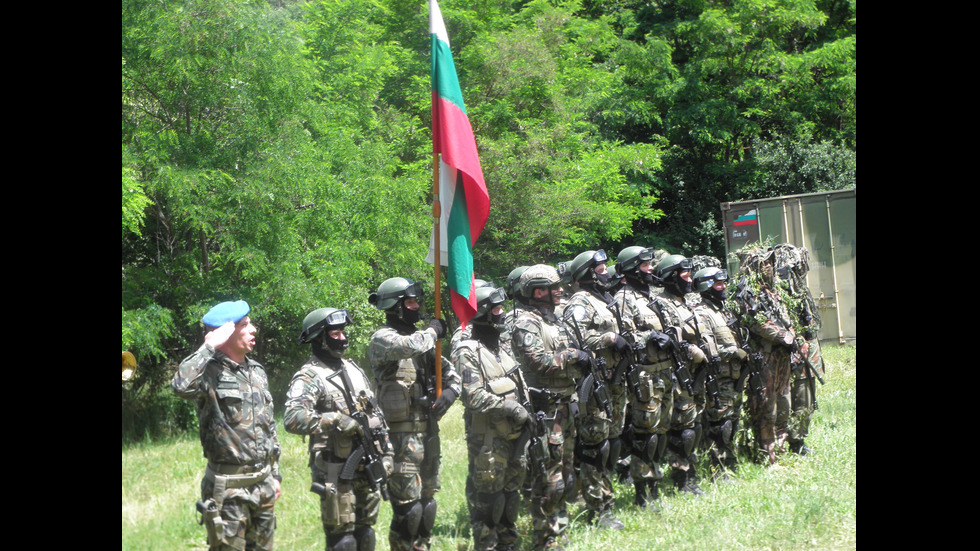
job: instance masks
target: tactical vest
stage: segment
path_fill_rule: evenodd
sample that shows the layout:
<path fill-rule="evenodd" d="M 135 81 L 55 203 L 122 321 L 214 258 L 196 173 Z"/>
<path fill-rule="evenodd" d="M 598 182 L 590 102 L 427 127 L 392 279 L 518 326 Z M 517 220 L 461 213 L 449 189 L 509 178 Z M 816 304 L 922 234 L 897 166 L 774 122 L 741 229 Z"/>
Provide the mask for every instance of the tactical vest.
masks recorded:
<path fill-rule="evenodd" d="M 476 340 L 464 340 L 458 344 L 457 349 L 467 349 L 473 351 L 478 359 L 478 368 L 482 374 L 484 390 L 498 397 L 520 402 L 517 374 L 513 372 L 517 364 L 509 355 L 502 353 L 498 359 L 486 346 L 482 346 Z M 512 426 L 510 422 L 502 412 L 484 412 L 467 409 L 464 414 L 469 420 L 469 431 L 474 435 L 482 435 L 492 431 L 497 436 L 504 438 L 514 438 L 518 436 L 516 427 Z"/>
<path fill-rule="evenodd" d="M 624 324 L 638 323 L 637 331 L 664 331 L 655 312 L 650 307 L 650 299 L 636 291 L 625 287 L 620 293 L 630 293 L 636 311 L 632 320 L 627 320 L 624 314 Z M 673 362 L 670 350 L 657 348 L 652 339 L 648 339 L 648 344 L 640 358 L 638 366 L 640 370 L 652 373 L 672 369 Z M 623 303 L 622 298 L 618 302 Z"/>
<path fill-rule="evenodd" d="M 321 414 L 333 412 L 352 415 L 346 397 L 347 393 L 339 370 L 331 368 L 315 358 L 306 365 L 316 376 L 316 382 L 323 392 L 315 406 L 316 411 Z M 369 381 L 363 371 L 348 359 L 342 359 L 343 369 L 347 372 L 352 388 L 353 394 L 350 398 L 355 407 L 359 407 L 367 413 L 370 427 L 374 429 L 381 425 L 381 421 L 373 411 L 373 406 L 376 402 Z M 332 432 L 326 433 L 320 432 L 311 436 L 310 450 L 312 454 L 321 450 L 326 450 L 336 459 L 342 460 L 347 458 L 353 450 L 354 442 L 352 436 L 344 435 Z"/>
<path fill-rule="evenodd" d="M 428 418 L 427 404 L 428 404 L 424 378 L 425 371 L 423 363 L 425 355 L 414 358 L 402 359 L 397 362 L 397 369 L 393 379 L 379 382 L 378 391 L 378 399 L 391 432 L 425 432 Z"/>
<path fill-rule="evenodd" d="M 702 335 L 706 330 L 710 330 L 711 337 L 707 339 L 711 353 L 721 357 L 720 375 L 738 379 L 740 372 L 739 362 L 732 361 L 735 351 L 738 347 L 737 341 L 728 323 L 730 319 L 726 311 L 719 310 L 717 306 L 708 301 L 701 303 L 699 309 L 707 323 L 702 328 Z"/>
<path fill-rule="evenodd" d="M 524 377 L 529 386 L 548 390 L 563 397 L 568 397 L 575 394 L 578 369 L 569 369 L 566 365 L 565 369 L 558 369 L 547 375 L 536 372 L 530 369 L 523 370 Z M 551 353 L 572 347 L 571 337 L 556 323 L 550 323 L 544 320 L 541 314 L 536 311 L 528 310 L 521 310 L 521 318 L 532 317 L 540 330 L 537 334 L 542 341 L 543 350 Z"/>

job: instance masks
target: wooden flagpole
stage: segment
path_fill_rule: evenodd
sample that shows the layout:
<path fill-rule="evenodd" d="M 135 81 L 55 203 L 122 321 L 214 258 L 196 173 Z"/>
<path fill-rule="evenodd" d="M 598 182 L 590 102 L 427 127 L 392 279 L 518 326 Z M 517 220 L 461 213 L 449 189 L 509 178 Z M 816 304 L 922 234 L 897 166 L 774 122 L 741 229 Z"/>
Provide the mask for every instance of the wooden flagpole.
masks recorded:
<path fill-rule="evenodd" d="M 440 248 L 441 232 L 441 203 L 439 199 L 439 155 L 437 151 L 436 134 L 438 112 L 435 95 L 433 95 L 432 115 L 433 119 L 433 205 L 432 210 L 434 221 L 434 283 L 435 317 L 441 320 L 441 284 L 440 280 L 441 270 Z M 442 371 L 441 361 L 442 339 L 437 338 L 435 346 L 435 385 L 437 398 L 442 394 Z M 436 55 L 433 50 L 432 55 Z M 437 89 L 434 85 L 432 89 Z"/>

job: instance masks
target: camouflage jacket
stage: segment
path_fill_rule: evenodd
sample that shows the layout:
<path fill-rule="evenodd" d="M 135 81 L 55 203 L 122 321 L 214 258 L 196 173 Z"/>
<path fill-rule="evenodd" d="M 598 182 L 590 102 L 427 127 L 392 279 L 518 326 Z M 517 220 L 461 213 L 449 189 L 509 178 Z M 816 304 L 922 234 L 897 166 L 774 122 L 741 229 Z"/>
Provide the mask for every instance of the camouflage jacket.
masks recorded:
<path fill-rule="evenodd" d="M 378 400 L 392 432 L 422 432 L 421 427 L 428 418 L 430 406 L 435 399 L 433 391 L 435 387 L 435 338 L 429 330 L 416 331 L 407 335 L 386 324 L 372 335 L 368 349 L 368 356 L 377 382 Z M 450 361 L 441 356 L 442 390 L 451 389 L 458 397 L 461 393 L 460 378 Z"/>
<path fill-rule="evenodd" d="M 694 310 L 699 314 L 700 330 L 703 342 L 708 349 L 706 355 L 718 357 L 723 363 L 729 363 L 735 360 L 738 349 L 738 343 L 730 325 L 734 320 L 734 316 L 725 308 L 713 300 L 702 300 Z"/>
<path fill-rule="evenodd" d="M 246 357 L 246 361 L 238 365 L 224 354 L 205 344 L 181 362 L 171 384 L 176 396 L 196 402 L 203 455 L 212 463 L 237 465 L 260 466 L 273 462 L 273 475 L 278 477 L 278 459 L 281 449 L 278 439 L 273 410 L 273 401 L 265 371 L 259 363 Z"/>
<path fill-rule="evenodd" d="M 339 419 L 353 415 L 350 404 L 358 411 L 364 412 L 373 433 L 367 436 L 387 442 L 387 426 L 367 376 L 354 362 L 347 359 L 339 360 L 340 365 L 332 365 L 313 356 L 293 377 L 290 384 L 285 405 L 284 428 L 291 433 L 311 436 L 309 447 L 311 455 L 322 449 L 327 449 L 339 460 L 349 456 L 355 444 L 353 437 L 340 434 L 335 429 Z M 347 373 L 352 389 L 348 390 L 341 376 L 341 369 Z M 389 448 L 376 442 L 377 453 L 382 454 Z"/>
<path fill-rule="evenodd" d="M 575 389 L 577 382 L 582 376 L 582 366 L 565 351 L 573 347 L 570 331 L 553 313 L 543 311 L 535 307 L 521 308 L 512 333 L 512 348 L 515 358 L 521 367 L 528 386 L 549 390 L 557 393 L 564 397 L 576 396 Z"/>
<path fill-rule="evenodd" d="M 492 429 L 500 432 L 499 436 L 515 436 L 520 427 L 510 427 L 504 416 L 504 407 L 505 399 L 521 403 L 521 396 L 528 396 L 528 391 L 515 360 L 503 350 L 493 351 L 476 339 L 465 339 L 456 344 L 452 353 L 452 360 L 459 369 L 462 377 L 462 402 L 465 408 L 464 417 L 467 421 L 468 432 L 481 434 Z"/>
<path fill-rule="evenodd" d="M 616 292 L 616 302 L 622 309 L 622 321 L 624 325 L 624 331 L 631 333 L 635 342 L 645 345 L 645 358 L 640 358 L 640 362 L 647 365 L 667 365 L 671 360 L 670 351 L 660 349 L 650 338 L 654 331 L 663 332 L 661 323 L 655 312 L 650 307 L 651 295 L 642 293 L 626 283 Z"/>

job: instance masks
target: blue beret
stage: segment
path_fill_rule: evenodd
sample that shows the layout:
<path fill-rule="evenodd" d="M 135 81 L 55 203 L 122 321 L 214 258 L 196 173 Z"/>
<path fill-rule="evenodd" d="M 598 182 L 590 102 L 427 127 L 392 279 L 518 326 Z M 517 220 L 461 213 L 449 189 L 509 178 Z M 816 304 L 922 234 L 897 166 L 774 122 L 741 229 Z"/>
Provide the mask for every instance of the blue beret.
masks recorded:
<path fill-rule="evenodd" d="M 219 327 L 230 321 L 236 323 L 243 318 L 249 313 L 250 308 L 247 302 L 243 300 L 222 302 L 210 309 L 203 317 L 201 321 L 206 325 L 212 327 Z"/>

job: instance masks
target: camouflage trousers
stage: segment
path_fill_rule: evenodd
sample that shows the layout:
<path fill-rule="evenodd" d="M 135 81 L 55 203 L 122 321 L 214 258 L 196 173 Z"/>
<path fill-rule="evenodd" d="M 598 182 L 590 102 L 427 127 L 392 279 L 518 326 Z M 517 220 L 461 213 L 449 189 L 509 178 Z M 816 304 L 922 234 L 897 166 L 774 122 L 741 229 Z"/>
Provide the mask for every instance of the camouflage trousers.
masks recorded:
<path fill-rule="evenodd" d="M 426 433 L 402 432 L 389 432 L 389 438 L 393 451 L 393 470 L 388 483 L 389 496 L 393 507 L 433 498 L 441 486 L 439 472 L 441 459 L 432 452 L 440 448 L 438 435 L 431 436 Z M 417 536 L 413 540 L 396 528 L 397 515 L 393 515 L 392 524 L 389 534 L 389 544 L 392 551 L 424 550 L 429 548 L 430 534 L 420 528 Z M 425 452 L 428 445 L 429 453 Z"/>
<path fill-rule="evenodd" d="M 733 441 L 739 420 L 739 412 L 743 399 L 742 392 L 736 392 L 737 377 L 739 373 L 738 369 L 733 370 L 728 366 L 721 366 L 718 381 L 718 397 L 706 396 L 706 403 L 704 411 L 705 437 L 702 442 L 702 448 L 711 450 L 710 454 L 713 464 L 731 466 L 736 460 Z"/>
<path fill-rule="evenodd" d="M 244 488 L 226 489 L 220 515 L 224 522 L 224 533 L 227 544 L 210 547 L 211 551 L 240 551 L 245 550 L 265 551 L 274 549 L 274 533 L 276 526 L 274 507 L 276 488 L 276 481 L 272 476 L 268 476 L 263 481 Z M 213 497 L 215 479 L 211 476 L 205 476 L 201 483 L 202 500 L 207 500 Z"/>
<path fill-rule="evenodd" d="M 574 491 L 574 452 L 577 435 L 576 423 L 572 417 L 570 405 L 566 402 L 556 404 L 541 404 L 541 409 L 549 418 L 554 411 L 554 420 L 546 420 L 549 456 L 545 463 L 544 473 L 532 472 L 531 490 L 527 505 L 532 520 L 533 538 L 533 546 L 535 550 L 553 547 L 559 543 L 568 524 L 566 497 Z"/>
<path fill-rule="evenodd" d="M 513 549 L 518 539 L 516 522 L 520 504 L 520 491 L 527 475 L 527 461 L 523 452 L 515 459 L 514 454 L 518 434 L 511 440 L 498 437 L 488 437 L 484 434 L 467 434 L 468 461 L 468 473 L 466 481 L 466 495 L 475 551 L 487 551 L 497 549 Z"/>
<path fill-rule="evenodd" d="M 801 441 L 808 435 L 809 427 L 815 404 L 815 397 L 811 383 L 806 377 L 805 368 L 793 369 L 792 378 L 788 390 L 785 395 L 780 396 L 777 405 L 777 419 L 781 420 L 786 417 L 786 438 L 791 442 Z M 776 426 L 783 426 L 778 421 Z"/>
<path fill-rule="evenodd" d="M 766 388 L 764 399 L 760 400 L 756 395 L 750 394 L 748 402 L 753 433 L 760 452 L 771 463 L 775 462 L 775 450 L 777 446 L 777 439 L 785 439 L 788 435 L 789 407 L 781 418 L 778 414 L 778 404 L 780 397 L 788 395 L 791 381 L 790 356 L 789 348 L 775 346 L 770 353 L 765 354 L 761 369 L 762 380 Z"/>
<path fill-rule="evenodd" d="M 612 509 L 614 499 L 612 483 L 616 461 L 619 459 L 621 442 L 620 437 L 623 431 L 627 401 L 626 387 L 610 388 L 610 404 L 611 416 L 600 410 L 594 404 L 590 404 L 588 413 L 582 417 L 578 430 L 576 457 L 576 471 L 580 489 L 587 508 L 591 511 L 599 513 Z"/>
<path fill-rule="evenodd" d="M 655 434 L 660 438 L 665 436 L 670 426 L 674 392 L 673 378 L 669 367 L 656 371 L 640 370 L 633 386 L 635 387 L 630 394 L 631 412 L 631 440 L 627 443 L 631 446 L 630 475 L 635 482 L 660 480 L 663 476 L 660 466 L 653 450 L 644 449 L 651 436 Z"/>
<path fill-rule="evenodd" d="M 382 498 L 379 490 L 372 490 L 367 477 L 356 474 L 352 481 L 340 481 L 339 475 L 345 463 L 327 463 L 317 454 L 312 469 L 312 480 L 324 485 L 326 491 L 320 502 L 321 516 L 324 532 L 329 542 L 331 538 L 354 532 L 356 528 L 363 526 L 370 527 L 377 522 Z"/>
<path fill-rule="evenodd" d="M 667 461 L 671 467 L 685 471 L 691 468 L 693 455 L 685 455 L 682 450 L 682 445 L 677 442 L 683 432 L 688 429 L 695 430 L 704 407 L 697 399 L 688 394 L 687 390 L 674 385 L 673 406 L 671 413 L 671 419 L 668 438 L 667 453 Z"/>

